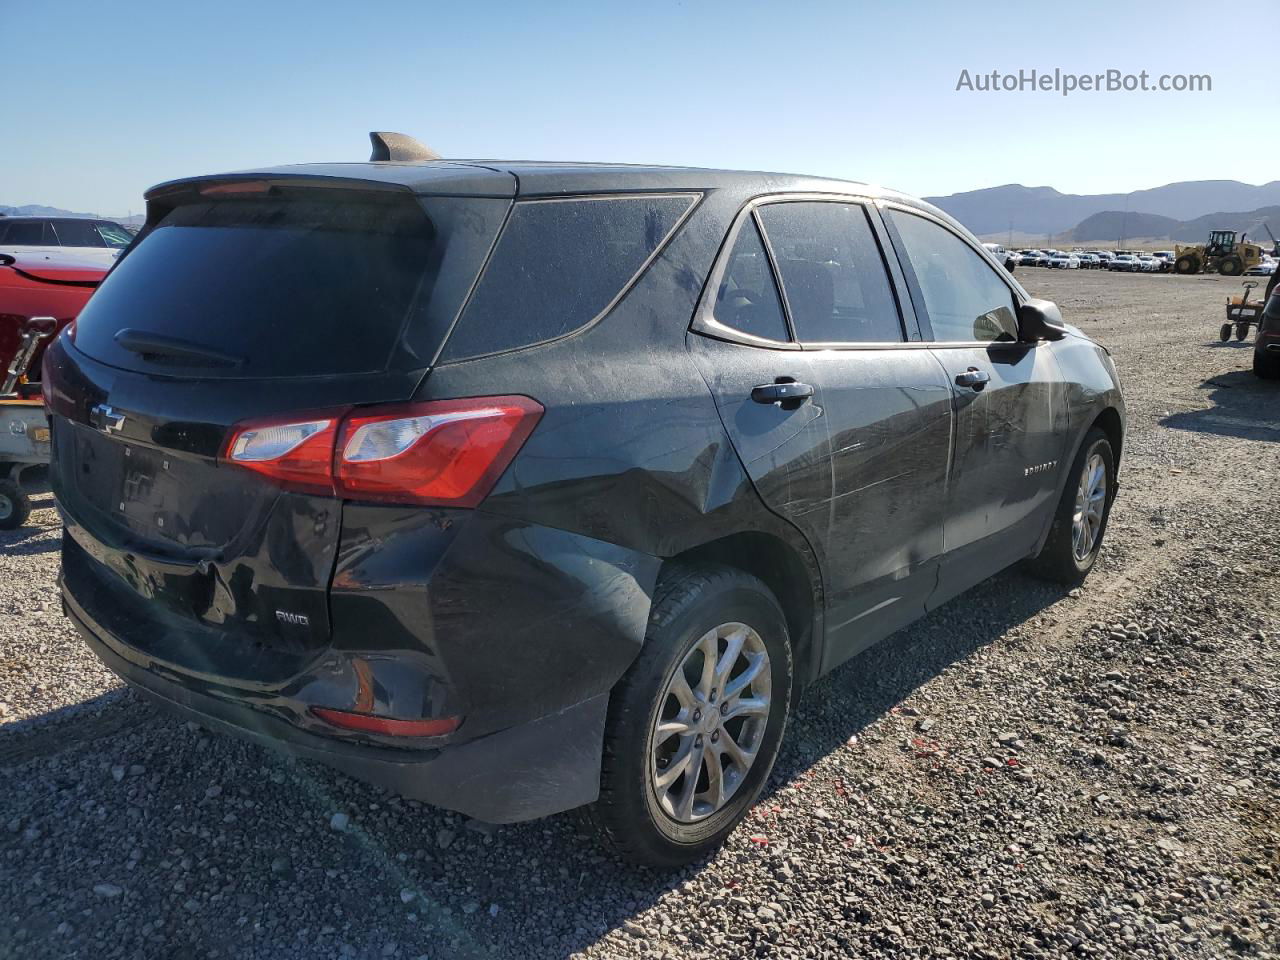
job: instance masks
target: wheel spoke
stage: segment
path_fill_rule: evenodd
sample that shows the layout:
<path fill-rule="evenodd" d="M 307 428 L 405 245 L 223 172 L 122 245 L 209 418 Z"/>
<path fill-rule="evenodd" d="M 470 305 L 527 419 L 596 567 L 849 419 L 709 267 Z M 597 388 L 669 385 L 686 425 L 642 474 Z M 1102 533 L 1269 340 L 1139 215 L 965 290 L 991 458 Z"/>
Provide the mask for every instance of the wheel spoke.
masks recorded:
<path fill-rule="evenodd" d="M 722 753 L 728 756 L 732 762 L 738 766 L 739 770 L 745 772 L 755 755 L 755 750 L 747 751 L 729 734 L 727 730 L 722 730 L 719 745 Z"/>
<path fill-rule="evenodd" d="M 736 630 L 726 638 L 726 649 L 716 665 L 714 682 L 717 687 L 723 689 L 736 662 L 743 648 L 746 638 L 746 627 Z"/>
<path fill-rule="evenodd" d="M 669 689 L 669 694 L 674 695 L 681 706 L 683 712 L 693 707 L 697 699 L 685 676 L 682 663 L 681 668 L 677 670 Z"/>
<path fill-rule="evenodd" d="M 704 751 L 690 752 L 694 762 L 689 765 L 689 769 L 679 796 L 673 805 L 676 816 L 686 821 L 693 820 L 693 807 L 696 795 L 697 787 L 704 761 Z"/>
<path fill-rule="evenodd" d="M 686 711 L 682 710 L 677 716 L 665 721 L 660 721 L 655 732 L 655 745 L 661 744 L 672 736 L 689 734 L 693 733 L 693 728 L 690 726 Z"/>
<path fill-rule="evenodd" d="M 695 752 L 693 744 L 695 740 L 691 736 L 682 742 L 678 751 L 671 759 L 666 768 L 660 770 L 655 778 L 655 787 L 659 790 L 665 790 L 684 772 L 689 768 L 693 759 Z"/>
<path fill-rule="evenodd" d="M 735 718 L 745 716 L 762 716 L 768 714 L 770 707 L 769 698 L 757 697 L 755 698 L 743 698 L 733 701 L 723 716 L 723 723 Z"/>
<path fill-rule="evenodd" d="M 718 630 L 712 630 L 702 637 L 698 644 L 703 657 L 702 670 L 696 689 L 697 696 L 703 703 L 708 702 L 711 690 L 715 680 L 715 671 L 718 658 Z"/>
<path fill-rule="evenodd" d="M 748 667 L 740 674 L 725 685 L 722 696 L 725 701 L 737 696 L 751 685 L 760 674 L 767 661 L 763 654 L 757 654 L 750 657 Z"/>
<path fill-rule="evenodd" d="M 725 785 L 719 750 L 708 744 L 703 750 L 703 763 L 707 772 L 708 785 L 706 790 L 702 794 L 715 811 L 725 802 Z"/>

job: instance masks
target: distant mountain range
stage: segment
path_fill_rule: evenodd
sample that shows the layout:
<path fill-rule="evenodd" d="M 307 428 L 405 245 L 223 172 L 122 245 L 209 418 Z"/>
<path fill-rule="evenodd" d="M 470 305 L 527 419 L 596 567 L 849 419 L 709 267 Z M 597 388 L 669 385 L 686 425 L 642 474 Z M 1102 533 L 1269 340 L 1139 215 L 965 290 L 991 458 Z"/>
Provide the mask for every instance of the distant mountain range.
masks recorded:
<path fill-rule="evenodd" d="M 109 220 L 123 224 L 140 225 L 145 221 L 145 215 L 137 214 L 130 216 L 104 216 L 94 213 L 75 212 L 59 208 L 36 204 L 13 206 L 0 205 L 0 214 L 7 216 L 65 217 L 78 218 L 101 219 Z"/>
<path fill-rule="evenodd" d="M 1077 225 L 1071 232 L 1071 240 L 1078 242 L 1098 242 L 1119 243 L 1122 238 L 1166 238 L 1177 241 L 1204 242 L 1212 229 L 1228 229 L 1247 234 L 1251 240 L 1270 250 L 1272 242 L 1263 226 L 1264 222 L 1274 235 L 1280 238 L 1280 206 L 1269 206 L 1246 212 L 1217 212 L 1188 220 L 1180 220 L 1154 214 L 1130 213 L 1119 211 L 1106 211 L 1092 215 Z"/>
<path fill-rule="evenodd" d="M 949 213 L 975 233 L 981 235 L 1016 233 L 1036 235 L 1060 234 L 1073 229 L 1095 215 L 1118 211 L 1133 214 L 1151 214 L 1177 222 L 1191 221 L 1219 211 L 1248 211 L 1280 204 L 1280 180 L 1254 185 L 1231 180 L 1184 181 L 1124 194 L 1075 195 L 1062 193 L 1050 187 L 1029 187 L 1013 184 L 925 199 Z"/>

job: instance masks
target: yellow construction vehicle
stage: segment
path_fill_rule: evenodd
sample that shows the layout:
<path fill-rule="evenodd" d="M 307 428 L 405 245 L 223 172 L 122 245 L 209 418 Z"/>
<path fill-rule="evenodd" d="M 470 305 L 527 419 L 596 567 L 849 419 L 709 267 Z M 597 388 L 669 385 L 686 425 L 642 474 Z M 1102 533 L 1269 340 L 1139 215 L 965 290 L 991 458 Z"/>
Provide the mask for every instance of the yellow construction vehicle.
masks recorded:
<path fill-rule="evenodd" d="M 1179 274 L 1218 273 L 1225 276 L 1238 276 L 1262 261 L 1262 247 L 1245 242 L 1247 234 L 1241 236 L 1240 241 L 1236 241 L 1237 232 L 1229 230 L 1211 230 L 1208 244 L 1202 245 L 1175 246 L 1174 272 Z"/>

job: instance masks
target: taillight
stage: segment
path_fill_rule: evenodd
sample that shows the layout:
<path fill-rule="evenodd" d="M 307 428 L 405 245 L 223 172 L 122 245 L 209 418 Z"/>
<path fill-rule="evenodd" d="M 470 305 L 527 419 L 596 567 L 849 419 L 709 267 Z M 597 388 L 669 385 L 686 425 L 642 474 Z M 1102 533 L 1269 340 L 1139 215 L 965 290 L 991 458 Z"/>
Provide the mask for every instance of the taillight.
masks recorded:
<path fill-rule="evenodd" d="M 544 409 L 537 402 L 519 395 L 393 405 L 238 424 L 224 450 L 225 461 L 261 474 L 287 488 L 368 501 L 463 507 L 474 507 L 482 501 L 532 431 Z"/>
<path fill-rule="evenodd" d="M 303 419 L 254 421 L 239 425 L 228 442 L 224 455 L 226 460 L 238 466 L 258 473 L 289 489 L 306 492 L 330 495 L 334 493 L 332 466 L 334 444 L 341 414 Z"/>
<path fill-rule="evenodd" d="M 485 497 L 537 423 L 543 408 L 527 397 L 507 396 L 458 400 L 432 401 L 351 413 L 342 424 L 336 461 L 336 487 L 340 496 L 351 499 L 473 507 Z"/>

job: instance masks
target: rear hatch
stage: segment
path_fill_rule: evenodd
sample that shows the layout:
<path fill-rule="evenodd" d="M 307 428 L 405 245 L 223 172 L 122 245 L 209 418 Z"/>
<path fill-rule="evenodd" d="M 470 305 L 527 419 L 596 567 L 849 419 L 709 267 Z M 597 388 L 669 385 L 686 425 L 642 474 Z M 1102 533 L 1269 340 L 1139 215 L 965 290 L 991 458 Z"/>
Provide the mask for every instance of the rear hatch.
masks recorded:
<path fill-rule="evenodd" d="M 182 183 L 150 196 L 148 225 L 45 361 L 45 396 L 54 415 L 52 483 L 68 522 L 63 571 L 68 592 L 85 614 L 155 658 L 195 672 L 268 681 L 296 670 L 299 655 L 321 648 L 329 637 L 327 590 L 340 533 L 341 501 L 328 492 L 285 491 L 271 479 L 228 463 L 224 457 L 236 424 L 302 412 L 327 412 L 410 399 L 433 361 L 497 234 L 511 201 L 504 197 L 422 196 L 374 182 L 270 178 Z M 199 638 L 199 643 L 172 643 L 174 634 Z"/>

